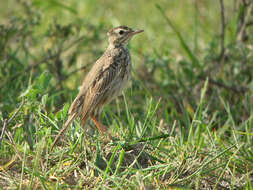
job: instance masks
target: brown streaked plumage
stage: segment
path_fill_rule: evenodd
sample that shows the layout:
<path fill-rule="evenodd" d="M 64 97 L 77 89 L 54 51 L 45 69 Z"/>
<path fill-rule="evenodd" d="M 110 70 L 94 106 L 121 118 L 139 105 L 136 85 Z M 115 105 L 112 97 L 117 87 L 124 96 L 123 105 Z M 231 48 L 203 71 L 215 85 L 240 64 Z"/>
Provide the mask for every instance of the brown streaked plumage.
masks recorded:
<path fill-rule="evenodd" d="M 98 119 L 103 107 L 116 97 L 120 95 L 127 82 L 130 78 L 131 61 L 130 54 L 126 46 L 130 39 L 136 34 L 143 32 L 143 30 L 134 30 L 128 27 L 124 26 L 120 26 L 110 30 L 108 33 L 109 39 L 109 45 L 104 53 L 96 62 L 93 66 L 90 71 L 87 75 L 84 80 L 81 88 L 77 96 L 69 109 L 68 115 L 69 113 L 68 119 L 65 123 L 63 127 L 55 139 L 51 149 L 53 148 L 60 138 L 65 131 L 71 123 L 77 116 L 81 118 L 82 126 L 90 116 L 91 118 L 102 133 L 106 131 L 107 127 L 99 123 Z"/>

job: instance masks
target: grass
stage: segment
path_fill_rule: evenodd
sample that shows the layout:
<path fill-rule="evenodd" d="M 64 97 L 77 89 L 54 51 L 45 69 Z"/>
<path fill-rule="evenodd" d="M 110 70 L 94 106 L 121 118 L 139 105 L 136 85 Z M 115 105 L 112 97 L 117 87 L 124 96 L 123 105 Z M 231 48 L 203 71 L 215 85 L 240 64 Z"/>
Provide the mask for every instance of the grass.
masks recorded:
<path fill-rule="evenodd" d="M 1 131 L 0 162 L 0 189 L 244 189 L 253 190 L 253 170 L 252 63 L 252 28 L 250 24 L 253 18 L 250 14 L 252 3 L 247 5 L 235 0 L 233 4 L 224 1 L 226 24 L 224 29 L 225 49 L 224 56 L 220 56 L 221 49 L 220 28 L 220 10 L 218 2 L 196 1 L 165 1 L 137 1 L 135 7 L 131 2 L 66 1 L 62 3 L 55 1 L 34 1 L 30 4 L 12 0 L 0 6 L 3 13 L 0 30 L 0 109 Z M 83 128 L 77 118 L 72 124 L 54 150 L 50 151 L 53 140 L 67 119 L 68 108 L 76 95 L 81 81 L 92 64 L 101 54 L 106 46 L 106 31 L 113 26 L 123 24 L 145 28 L 145 35 L 135 39 L 128 46 L 132 54 L 133 64 L 131 85 L 123 94 L 105 108 L 101 116 L 102 122 L 109 127 L 110 140 L 99 132 L 89 120 Z M 244 22 L 246 27 L 242 33 L 237 31 Z M 96 6 L 99 2 L 104 6 Z"/>

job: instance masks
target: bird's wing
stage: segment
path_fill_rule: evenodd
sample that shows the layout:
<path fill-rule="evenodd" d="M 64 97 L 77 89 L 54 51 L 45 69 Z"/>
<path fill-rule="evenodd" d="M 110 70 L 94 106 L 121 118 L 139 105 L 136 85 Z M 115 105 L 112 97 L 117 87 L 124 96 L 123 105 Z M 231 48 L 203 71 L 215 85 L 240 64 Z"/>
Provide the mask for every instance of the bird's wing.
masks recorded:
<path fill-rule="evenodd" d="M 71 115 L 77 112 L 80 113 L 78 114 L 79 116 L 82 109 L 84 104 L 85 104 L 86 96 L 88 89 L 91 89 L 92 85 L 93 87 L 95 82 L 96 84 L 98 80 L 103 72 L 109 64 L 107 63 L 113 62 L 112 59 L 112 57 L 106 57 L 107 54 L 105 53 L 98 59 L 86 76 L 82 84 L 82 86 L 77 96 L 73 102 L 68 112 L 70 116 Z M 88 93 L 90 93 L 89 91 Z M 105 61 L 106 60 L 108 61 Z"/>
<path fill-rule="evenodd" d="M 92 113 L 97 106 L 108 98 L 109 98 L 107 94 L 108 90 L 110 90 L 114 80 L 119 76 L 120 71 L 121 67 L 121 63 L 124 62 L 125 57 L 116 56 L 118 57 L 108 57 L 105 59 L 100 61 L 103 61 L 103 65 L 97 70 L 99 71 L 94 72 L 95 74 L 93 79 L 90 83 L 88 89 L 87 87 L 85 98 L 83 103 L 82 112 L 82 122 L 84 122 L 89 115 L 91 113 Z"/>

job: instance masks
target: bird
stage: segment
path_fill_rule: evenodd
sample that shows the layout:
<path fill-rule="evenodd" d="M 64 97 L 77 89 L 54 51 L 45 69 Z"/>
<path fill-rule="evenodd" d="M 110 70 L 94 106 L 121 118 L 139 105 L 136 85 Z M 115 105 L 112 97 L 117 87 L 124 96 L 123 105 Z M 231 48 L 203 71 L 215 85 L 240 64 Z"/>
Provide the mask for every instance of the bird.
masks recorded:
<path fill-rule="evenodd" d="M 145 30 L 135 30 L 129 27 L 125 26 L 119 26 L 114 28 L 113 28 L 107 32 L 109 44 L 107 48 L 100 58 L 94 64 L 84 79 L 82 85 L 78 94 L 71 105 L 68 111 L 68 119 L 64 124 L 62 128 L 56 137 L 50 150 L 52 150 L 63 134 L 75 118 L 79 117 L 82 125 L 90 118 L 101 132 L 103 134 L 106 132 L 108 127 L 104 125 L 99 122 L 99 117 L 102 111 L 104 106 L 108 104 L 114 99 L 118 96 L 121 95 L 122 91 L 127 84 L 131 76 L 131 58 L 130 53 L 127 47 L 128 42 L 137 34 L 141 33 Z"/>

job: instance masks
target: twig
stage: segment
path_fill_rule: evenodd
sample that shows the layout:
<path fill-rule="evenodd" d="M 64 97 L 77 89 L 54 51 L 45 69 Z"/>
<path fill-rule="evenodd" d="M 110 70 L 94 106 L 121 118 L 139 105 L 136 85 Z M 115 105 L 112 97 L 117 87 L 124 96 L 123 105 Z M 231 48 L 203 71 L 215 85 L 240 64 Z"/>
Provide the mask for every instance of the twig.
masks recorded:
<path fill-rule="evenodd" d="M 233 86 L 229 86 L 225 84 L 214 80 L 208 77 L 209 78 L 208 81 L 209 83 L 225 89 L 232 91 L 235 93 L 240 94 L 246 93 L 249 89 L 245 87 L 241 87 L 240 89 L 232 87 Z M 206 77 L 200 76 L 197 77 L 202 80 L 206 80 Z"/>
<path fill-rule="evenodd" d="M 239 41 L 241 41 L 245 39 L 245 36 L 247 39 L 246 28 L 247 27 L 251 25 L 249 24 L 253 24 L 253 22 L 248 22 L 249 18 L 250 17 L 253 5 L 253 3 L 249 4 L 248 4 L 245 2 L 243 2 L 243 7 L 244 5 L 243 12 L 244 13 L 241 13 L 240 21 L 238 26 L 237 39 Z M 248 6 L 248 10 L 246 10 L 247 8 Z"/>
<path fill-rule="evenodd" d="M 2 132 L 0 138 L 0 148 L 1 146 L 2 140 L 5 132 L 8 121 L 9 120 L 5 119 L 3 125 Z"/>
<path fill-rule="evenodd" d="M 88 64 L 86 65 L 85 65 L 72 71 L 68 74 L 65 76 L 63 76 L 62 81 L 64 81 L 68 79 L 69 77 L 77 72 L 82 70 L 86 70 L 88 65 L 90 65 Z M 57 85 L 59 85 L 59 81 L 58 80 Z"/>
<path fill-rule="evenodd" d="M 9 123 L 13 120 L 24 104 L 25 102 L 23 97 L 22 102 L 16 111 L 9 120 L 7 119 L 4 120 L 4 122 L 2 132 L 0 138 L 0 146 L 1 148 L 1 143 L 4 136 L 4 132 L 5 133 L 7 129 L 6 130 L 8 123 Z"/>
<path fill-rule="evenodd" d="M 220 4 L 221 18 L 221 40 L 220 42 L 221 50 L 219 58 L 219 60 L 222 60 L 224 57 L 225 48 L 224 44 L 225 34 L 225 20 L 224 5 L 223 0 L 219 0 Z"/>
<path fill-rule="evenodd" d="M 22 102 L 16 111 L 8 121 L 9 124 L 12 120 L 13 120 L 16 115 L 20 110 L 24 104 L 25 102 L 23 97 Z"/>
<path fill-rule="evenodd" d="M 83 66 L 79 68 L 77 68 L 77 69 L 72 71 L 67 75 L 62 79 L 65 80 L 71 76 L 72 75 L 79 71 L 84 70 L 86 70 L 88 65 L 90 64 L 88 64 Z"/>

